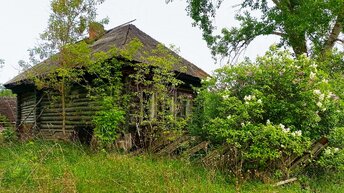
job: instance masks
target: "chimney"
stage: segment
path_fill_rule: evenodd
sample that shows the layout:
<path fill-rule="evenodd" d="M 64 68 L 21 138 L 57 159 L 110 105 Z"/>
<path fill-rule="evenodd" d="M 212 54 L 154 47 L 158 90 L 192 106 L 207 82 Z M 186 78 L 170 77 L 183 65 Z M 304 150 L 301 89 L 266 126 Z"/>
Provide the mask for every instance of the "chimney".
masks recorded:
<path fill-rule="evenodd" d="M 90 41 L 94 41 L 98 39 L 103 35 L 105 34 L 104 26 L 101 24 L 97 22 L 91 22 L 89 25 L 88 34 L 89 32 L 89 39 Z"/>

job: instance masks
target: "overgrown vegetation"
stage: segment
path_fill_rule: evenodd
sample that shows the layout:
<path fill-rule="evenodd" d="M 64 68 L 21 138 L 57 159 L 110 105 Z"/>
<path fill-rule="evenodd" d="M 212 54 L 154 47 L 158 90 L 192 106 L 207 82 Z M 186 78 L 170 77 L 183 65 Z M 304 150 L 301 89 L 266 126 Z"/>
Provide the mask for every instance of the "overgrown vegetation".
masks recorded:
<path fill-rule="evenodd" d="M 177 117 L 177 110 L 174 110 L 178 99 L 177 92 L 178 86 L 184 82 L 177 79 L 173 66 L 179 62 L 179 59 L 172 55 L 168 49 L 162 45 L 158 45 L 155 49 L 148 51 L 142 51 L 143 45 L 138 39 L 134 39 L 123 49 L 113 48 L 106 52 L 99 52 L 94 55 L 94 62 L 87 66 L 85 71 L 93 77 L 86 86 L 92 100 L 100 101 L 102 107 L 94 118 L 95 130 L 96 136 L 100 143 L 111 144 L 122 134 L 129 132 L 129 127 L 136 126 L 136 131 L 139 135 L 140 147 L 147 148 L 164 133 L 184 129 L 186 122 L 186 117 Z M 138 53 L 145 53 L 138 59 L 142 62 L 135 62 L 134 57 Z M 186 70 L 182 66 L 178 71 L 182 72 Z"/>
<path fill-rule="evenodd" d="M 84 37 L 88 27 L 95 22 L 97 13 L 96 12 L 96 6 L 104 2 L 104 0 L 52 0 L 50 3 L 51 12 L 48 23 L 48 27 L 40 36 L 40 42 L 37 46 L 30 50 L 30 62 L 19 61 L 19 65 L 26 69 L 44 61 L 56 64 L 58 64 L 51 68 L 38 68 L 39 70 L 32 70 L 27 73 L 27 78 L 33 80 L 38 89 L 46 89 L 53 91 L 52 98 L 59 101 L 61 105 L 62 126 L 63 133 L 66 134 L 66 101 L 72 86 L 81 82 L 84 71 L 79 69 L 84 65 L 87 66 L 91 61 L 91 52 L 85 40 L 81 41 Z M 103 19 L 101 23 L 107 23 L 108 19 Z"/>
<path fill-rule="evenodd" d="M 233 183 L 231 178 L 213 170 L 207 170 L 184 161 L 162 158 L 158 158 L 145 155 L 138 156 L 122 155 L 116 153 L 92 152 L 77 144 L 45 142 L 36 141 L 34 142 L 20 143 L 8 145 L 0 144 L 0 182 L 1 192 L 112 192 L 218 192 L 235 192 Z M 337 174 L 332 176 L 324 176 L 318 179 L 305 179 L 292 185 L 288 185 L 284 187 L 273 187 L 269 185 L 254 181 L 248 181 L 243 184 L 242 189 L 242 193 L 257 192 L 271 193 L 276 192 L 307 192 L 314 191 L 326 193 L 337 192 L 343 192 L 344 188 L 343 179 L 344 174 Z"/>
<path fill-rule="evenodd" d="M 204 86 L 200 89 L 197 99 L 197 104 L 190 128 L 191 132 L 218 144 L 227 143 L 233 150 L 230 170 L 237 175 L 247 174 L 257 171 L 278 174 L 282 173 L 285 178 L 290 175 L 286 163 L 288 158 L 299 155 L 306 151 L 311 143 L 317 140 L 322 136 L 330 136 L 330 145 L 318 162 L 320 166 L 337 170 L 341 170 L 344 165 L 342 153 L 343 144 L 337 142 L 341 141 L 341 136 L 343 121 L 343 101 L 338 95 L 340 90 L 334 90 L 332 85 L 334 81 L 324 69 L 323 63 L 303 56 L 293 59 L 290 53 L 286 51 L 279 51 L 274 47 L 264 56 L 259 58 L 254 62 L 247 61 L 235 66 L 226 66 L 217 70 L 212 77 L 204 81 Z"/>
<path fill-rule="evenodd" d="M 0 144 L 2 143 L 15 142 L 17 139 L 17 132 L 16 134 L 15 129 L 11 122 L 10 122 L 6 116 L 0 114 Z"/>
<path fill-rule="evenodd" d="M 7 89 L 5 89 L 0 83 L 0 97 L 14 97 L 15 95 L 11 90 Z"/>

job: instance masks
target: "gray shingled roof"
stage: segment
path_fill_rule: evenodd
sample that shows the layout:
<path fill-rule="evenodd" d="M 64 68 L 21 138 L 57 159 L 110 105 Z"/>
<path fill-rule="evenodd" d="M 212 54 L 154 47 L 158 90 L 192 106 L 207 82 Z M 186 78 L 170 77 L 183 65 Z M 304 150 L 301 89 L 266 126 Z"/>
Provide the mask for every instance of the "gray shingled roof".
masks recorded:
<path fill-rule="evenodd" d="M 93 53 L 101 51 L 105 52 L 114 47 L 121 49 L 125 47 L 130 41 L 136 38 L 142 42 L 143 48 L 139 50 L 139 52 L 148 51 L 148 52 L 154 50 L 160 43 L 142 31 L 132 24 L 127 24 L 129 25 L 119 26 L 107 31 L 106 33 L 91 45 L 91 48 Z M 11 80 L 6 83 L 5 82 L 5 86 L 15 85 L 20 84 L 27 79 L 27 75 L 33 72 L 38 72 L 41 74 L 45 74 L 58 65 L 47 60 L 18 75 Z M 203 78 L 209 76 L 208 74 L 198 67 L 170 50 L 172 54 L 180 59 L 180 64 L 175 64 L 174 68 L 177 72 L 183 65 L 188 69 L 185 73 L 191 76 L 199 78 Z M 144 53 L 137 53 L 134 58 L 134 60 L 140 62 L 140 57 Z"/>

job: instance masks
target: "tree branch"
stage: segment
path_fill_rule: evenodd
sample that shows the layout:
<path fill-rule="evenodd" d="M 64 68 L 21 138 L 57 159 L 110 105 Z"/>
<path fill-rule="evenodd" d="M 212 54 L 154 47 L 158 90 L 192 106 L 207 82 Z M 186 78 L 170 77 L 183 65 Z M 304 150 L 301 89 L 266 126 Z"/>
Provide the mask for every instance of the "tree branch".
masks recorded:
<path fill-rule="evenodd" d="M 327 51 L 332 49 L 334 46 L 336 41 L 338 41 L 338 37 L 340 33 L 342 30 L 343 24 L 342 26 L 342 21 L 344 17 L 344 8 L 342 11 L 337 17 L 334 27 L 333 27 L 331 32 L 324 44 L 323 49 L 323 53 Z"/>
<path fill-rule="evenodd" d="M 272 32 L 271 33 L 271 34 L 281 36 L 286 36 L 287 34 L 282 32 L 274 31 Z"/>
<path fill-rule="evenodd" d="M 344 40 L 342 39 L 337 38 L 335 41 L 342 42 L 340 43 L 344 44 Z"/>

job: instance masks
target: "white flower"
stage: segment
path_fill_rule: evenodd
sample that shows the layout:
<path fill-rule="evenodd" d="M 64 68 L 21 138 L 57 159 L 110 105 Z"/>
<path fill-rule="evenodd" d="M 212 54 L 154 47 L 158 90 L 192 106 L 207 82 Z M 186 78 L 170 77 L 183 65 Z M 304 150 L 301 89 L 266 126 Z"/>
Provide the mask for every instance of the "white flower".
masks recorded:
<path fill-rule="evenodd" d="M 320 93 L 319 98 L 320 101 L 324 100 L 325 96 L 325 94 L 321 94 Z"/>
<path fill-rule="evenodd" d="M 229 96 L 228 95 L 224 95 L 223 98 L 224 100 L 228 99 Z"/>
<path fill-rule="evenodd" d="M 245 102 L 246 105 L 250 104 L 248 103 L 250 102 Z"/>
<path fill-rule="evenodd" d="M 285 125 L 281 124 L 279 124 L 279 125 L 281 129 L 285 129 Z"/>
<path fill-rule="evenodd" d="M 326 148 L 325 153 L 325 155 L 331 155 L 332 153 L 332 152 L 330 148 Z"/>
<path fill-rule="evenodd" d="M 258 104 L 262 104 L 262 100 L 260 98 L 257 102 Z"/>
<path fill-rule="evenodd" d="M 231 115 L 229 115 L 228 114 L 227 119 L 231 119 Z"/>
<path fill-rule="evenodd" d="M 327 98 L 331 98 L 333 94 L 332 92 L 329 92 L 327 96 Z"/>
<path fill-rule="evenodd" d="M 339 150 L 339 148 L 334 148 L 334 152 L 337 153 Z"/>
<path fill-rule="evenodd" d="M 241 126 L 244 127 L 246 125 L 243 123 L 241 123 Z"/>
<path fill-rule="evenodd" d="M 310 79 L 313 80 L 314 80 L 314 79 L 316 75 L 316 73 L 312 72 L 310 74 Z"/>
<path fill-rule="evenodd" d="M 252 98 L 252 96 L 250 95 L 246 96 L 245 94 L 244 100 L 246 101 L 250 101 Z"/>
<path fill-rule="evenodd" d="M 290 132 L 290 128 L 286 128 L 284 129 L 283 130 L 284 133 L 289 133 Z"/>
<path fill-rule="evenodd" d="M 319 102 L 315 104 L 317 105 L 317 106 L 321 108 L 322 107 L 322 103 L 320 102 Z"/>
<path fill-rule="evenodd" d="M 268 119 L 267 118 L 266 124 L 269 125 L 271 124 L 270 120 Z"/>
<path fill-rule="evenodd" d="M 321 91 L 319 90 L 314 90 L 313 93 L 317 95 L 320 95 L 321 93 Z"/>
<path fill-rule="evenodd" d="M 327 79 L 323 79 L 322 82 L 324 83 L 328 83 L 328 80 Z"/>
<path fill-rule="evenodd" d="M 281 147 L 284 148 L 285 147 L 282 143 Z"/>
<path fill-rule="evenodd" d="M 317 68 L 317 65 L 316 64 L 312 64 L 311 67 L 316 68 Z"/>
<path fill-rule="evenodd" d="M 302 135 L 302 131 L 300 130 L 296 131 L 295 132 L 296 137 L 297 136 L 301 136 Z"/>

